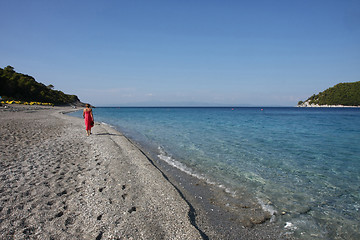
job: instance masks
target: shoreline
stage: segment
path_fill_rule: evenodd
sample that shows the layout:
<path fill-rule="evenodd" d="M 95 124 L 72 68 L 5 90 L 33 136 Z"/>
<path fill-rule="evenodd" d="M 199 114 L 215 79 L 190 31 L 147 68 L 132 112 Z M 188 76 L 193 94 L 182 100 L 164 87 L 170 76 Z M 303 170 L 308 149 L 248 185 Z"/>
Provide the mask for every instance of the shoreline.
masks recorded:
<path fill-rule="evenodd" d="M 142 153 L 118 132 L 96 125 L 91 136 L 86 138 L 83 120 L 58 113 L 70 108 L 32 108 L 17 106 L 6 109 L 0 109 L 1 139 L 1 170 L 0 175 L 1 209 L 0 216 L 1 222 L 0 233 L 1 239 L 25 239 L 29 238 L 48 239 L 203 239 L 198 231 L 188 220 L 188 205 L 181 198 L 177 192 L 147 160 Z"/>
<path fill-rule="evenodd" d="M 271 202 L 266 199 L 261 200 L 254 196 L 247 190 L 242 189 L 236 197 L 226 188 L 208 180 L 189 173 L 170 164 L 159 157 L 158 152 L 153 148 L 157 146 L 147 146 L 146 143 L 140 142 L 127 137 L 129 141 L 139 149 L 165 176 L 182 194 L 187 202 L 194 207 L 197 225 L 204 230 L 210 239 L 240 239 L 255 239 L 295 239 L 293 232 L 288 229 L 283 228 L 277 221 L 284 213 L 276 212 Z M 117 131 L 122 132 L 122 130 L 107 123 L 100 123 L 106 126 Z"/>
<path fill-rule="evenodd" d="M 222 207 L 217 198 L 216 191 L 206 183 L 167 165 L 145 152 L 142 147 L 128 139 L 120 132 L 107 125 L 96 123 L 91 136 L 86 137 L 82 119 L 59 113 L 74 110 L 69 107 L 56 108 L 24 108 L 12 106 L 6 110 L 0 108 L 2 129 L 0 142 L 4 150 L 1 157 L 6 163 L 1 172 L 1 221 L 0 235 L 4 239 L 28 237 L 51 237 L 58 239 L 76 236 L 79 239 L 117 239 L 289 239 L 272 223 L 263 214 L 242 216 Z M 242 209 L 253 211 L 259 206 L 243 205 Z M 27 155 L 17 150 L 25 148 Z M 43 123 L 33 127 L 30 123 Z M 15 163 L 23 163 L 17 169 Z M 10 192 L 8 188 L 15 189 L 15 193 Z M 19 181 L 24 184 L 18 186 Z M 36 137 L 28 139 L 31 135 Z"/>
<path fill-rule="evenodd" d="M 231 192 L 228 192 L 226 188 L 221 187 L 216 184 L 208 182 L 207 179 L 201 179 L 187 173 L 171 165 L 158 157 L 155 152 L 143 145 L 128 138 L 129 141 L 133 144 L 166 176 L 167 180 L 179 190 L 186 200 L 195 210 L 197 225 L 204 230 L 210 239 L 227 239 L 231 240 L 242 239 L 252 240 L 263 239 L 295 239 L 292 232 L 286 231 L 276 224 L 276 219 L 282 214 L 275 211 L 268 212 L 263 207 L 273 209 L 272 202 L 262 203 L 253 196 L 247 190 L 243 190 L 238 196 L 234 197 Z M 110 128 L 117 129 L 110 125 L 106 124 Z"/>
<path fill-rule="evenodd" d="M 355 106 L 339 105 L 324 105 L 314 104 L 304 103 L 300 105 L 295 106 L 301 108 L 360 108 L 360 106 Z"/>

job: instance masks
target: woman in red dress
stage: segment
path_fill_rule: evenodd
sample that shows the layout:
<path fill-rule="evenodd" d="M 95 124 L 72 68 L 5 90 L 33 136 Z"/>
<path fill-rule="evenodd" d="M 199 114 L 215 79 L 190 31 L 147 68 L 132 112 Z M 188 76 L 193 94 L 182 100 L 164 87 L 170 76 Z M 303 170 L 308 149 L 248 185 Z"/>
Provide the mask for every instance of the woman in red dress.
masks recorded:
<path fill-rule="evenodd" d="M 85 123 L 87 134 L 88 137 L 91 133 L 91 129 L 94 125 L 94 120 L 93 116 L 92 109 L 91 109 L 89 104 L 86 104 L 86 108 L 83 111 L 83 118 L 85 119 Z"/>

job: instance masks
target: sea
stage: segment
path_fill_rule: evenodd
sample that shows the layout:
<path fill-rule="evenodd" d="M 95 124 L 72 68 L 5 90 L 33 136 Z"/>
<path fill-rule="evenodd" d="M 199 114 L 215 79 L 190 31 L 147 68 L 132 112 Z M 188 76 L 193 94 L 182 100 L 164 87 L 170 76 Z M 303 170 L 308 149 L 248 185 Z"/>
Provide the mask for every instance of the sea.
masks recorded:
<path fill-rule="evenodd" d="M 105 123 L 119 130 L 130 139 L 151 150 L 159 159 L 184 172 L 221 188 L 234 197 L 245 189 L 257 199 L 264 209 L 276 215 L 276 223 L 285 231 L 300 239 L 360 239 L 360 108 L 307 108 L 285 107 L 125 107 L 98 107 L 93 109 L 95 121 Z M 70 115 L 81 117 L 82 112 L 75 112 Z M 263 202 L 272 203 L 267 205 Z"/>

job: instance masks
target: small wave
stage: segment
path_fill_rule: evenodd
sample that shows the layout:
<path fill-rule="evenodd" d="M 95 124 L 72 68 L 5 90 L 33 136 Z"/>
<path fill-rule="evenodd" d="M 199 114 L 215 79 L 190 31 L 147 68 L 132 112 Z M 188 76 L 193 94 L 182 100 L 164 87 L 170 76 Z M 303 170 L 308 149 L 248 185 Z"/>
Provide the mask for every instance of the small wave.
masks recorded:
<path fill-rule="evenodd" d="M 166 153 L 164 149 L 160 146 L 159 148 L 158 146 L 159 153 L 157 156 L 162 160 L 169 164 L 169 165 L 174 167 L 191 176 L 197 178 L 206 182 L 212 185 L 216 185 L 217 184 L 211 181 L 207 178 L 197 173 L 196 173 L 191 169 L 182 163 L 178 161 L 177 161 Z"/>
<path fill-rule="evenodd" d="M 101 122 L 101 124 L 108 126 L 112 126 L 104 122 Z"/>
<path fill-rule="evenodd" d="M 219 184 L 213 181 L 212 181 L 208 178 L 195 172 L 184 164 L 176 160 L 167 154 L 164 149 L 160 146 L 159 148 L 158 146 L 159 153 L 157 156 L 168 164 L 191 176 L 204 181 L 208 184 L 211 185 L 216 186 L 221 189 L 226 193 L 230 195 L 235 198 L 236 197 L 237 197 L 236 191 L 234 191 L 231 189 L 227 187 L 222 184 Z"/>
<path fill-rule="evenodd" d="M 267 203 L 266 203 L 261 199 L 257 197 L 258 202 L 261 206 L 263 210 L 269 213 L 270 213 L 271 217 L 270 222 L 274 222 L 276 218 L 277 211 L 274 207 L 271 202 Z"/>
<path fill-rule="evenodd" d="M 101 124 L 111 128 L 116 129 L 116 127 L 112 125 L 105 122 L 101 122 Z"/>
<path fill-rule="evenodd" d="M 236 196 L 236 191 L 231 190 L 231 189 L 224 186 L 224 185 L 221 184 L 217 186 L 222 189 L 226 192 L 226 193 L 231 195 L 232 197 L 236 197 L 237 195 Z"/>
<path fill-rule="evenodd" d="M 294 224 L 290 222 L 286 222 L 284 228 L 287 229 L 292 230 L 293 231 L 297 229 L 297 228 Z"/>

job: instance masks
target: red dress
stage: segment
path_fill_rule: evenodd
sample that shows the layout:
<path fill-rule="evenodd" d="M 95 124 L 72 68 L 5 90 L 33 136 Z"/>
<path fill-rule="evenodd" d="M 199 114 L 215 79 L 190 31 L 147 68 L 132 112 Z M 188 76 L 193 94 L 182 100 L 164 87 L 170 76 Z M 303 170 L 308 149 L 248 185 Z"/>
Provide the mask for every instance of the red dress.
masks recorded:
<path fill-rule="evenodd" d="M 91 130 L 92 126 L 93 128 L 92 122 L 93 124 L 93 119 L 91 115 L 91 111 L 85 111 L 85 122 L 86 130 Z"/>

